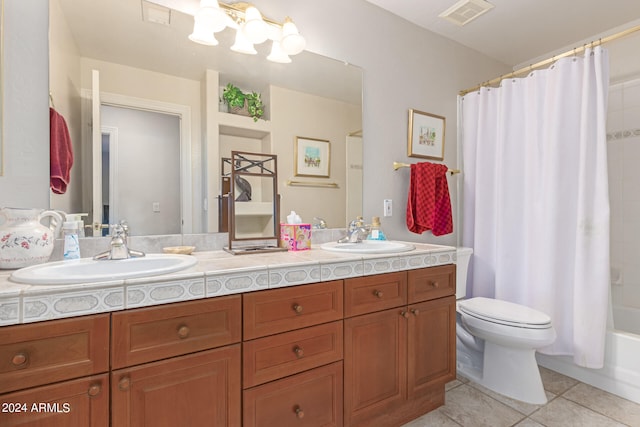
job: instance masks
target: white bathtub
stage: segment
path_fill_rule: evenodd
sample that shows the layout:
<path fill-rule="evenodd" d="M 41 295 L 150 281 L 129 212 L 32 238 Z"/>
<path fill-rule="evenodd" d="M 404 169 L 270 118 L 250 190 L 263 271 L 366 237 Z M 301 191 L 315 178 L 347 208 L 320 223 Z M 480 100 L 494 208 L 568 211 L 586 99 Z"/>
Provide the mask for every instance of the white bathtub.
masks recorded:
<path fill-rule="evenodd" d="M 574 364 L 571 357 L 558 356 L 536 355 L 540 365 L 635 402 L 640 403 L 640 352 L 640 309 L 621 307 L 613 307 L 614 323 L 618 329 L 608 330 L 606 338 L 606 350 L 604 367 L 598 370 L 583 368 Z M 634 329 L 639 333 L 636 334 L 620 330 L 622 326 L 628 329 Z"/>

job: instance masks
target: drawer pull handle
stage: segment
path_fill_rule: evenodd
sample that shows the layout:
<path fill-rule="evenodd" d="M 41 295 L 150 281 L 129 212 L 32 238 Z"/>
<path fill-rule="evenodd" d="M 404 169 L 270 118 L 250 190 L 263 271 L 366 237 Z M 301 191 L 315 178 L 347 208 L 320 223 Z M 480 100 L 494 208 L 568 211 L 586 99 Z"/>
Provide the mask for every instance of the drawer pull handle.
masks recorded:
<path fill-rule="evenodd" d="M 404 311 L 401 311 L 400 315 L 405 318 L 409 318 L 409 314 L 408 312 L 403 310 Z"/>
<path fill-rule="evenodd" d="M 88 395 L 93 397 L 98 395 L 101 391 L 101 385 L 99 384 L 94 384 L 90 386 L 88 390 Z"/>
<path fill-rule="evenodd" d="M 127 375 L 119 380 L 118 386 L 121 391 L 128 391 L 130 387 L 130 379 Z"/>
<path fill-rule="evenodd" d="M 382 298 L 383 296 L 383 292 L 378 290 L 376 290 L 372 293 L 378 298 Z"/>
<path fill-rule="evenodd" d="M 431 286 L 434 288 L 438 288 L 439 286 L 439 282 L 435 281 L 436 282 L 431 282 Z"/>
<path fill-rule="evenodd" d="M 419 309 L 412 309 L 411 312 L 416 316 L 418 316 L 420 312 Z"/>
<path fill-rule="evenodd" d="M 184 339 L 188 337 L 190 333 L 190 330 L 188 326 L 184 325 L 183 325 L 179 327 L 177 332 L 178 336 L 180 339 Z"/>
<path fill-rule="evenodd" d="M 293 306 L 293 310 L 298 314 L 301 314 L 303 312 L 303 308 L 302 306 L 298 304 L 294 304 Z"/>
<path fill-rule="evenodd" d="M 296 415 L 298 419 L 303 419 L 304 417 L 304 411 L 298 406 L 296 406 L 295 411 Z"/>
<path fill-rule="evenodd" d="M 299 346 L 295 346 L 293 350 L 297 357 L 298 358 L 302 358 L 304 355 L 304 350 Z"/>
<path fill-rule="evenodd" d="M 12 364 L 15 366 L 19 366 L 24 365 L 27 361 L 28 359 L 27 354 L 21 352 L 14 355 L 12 359 Z"/>

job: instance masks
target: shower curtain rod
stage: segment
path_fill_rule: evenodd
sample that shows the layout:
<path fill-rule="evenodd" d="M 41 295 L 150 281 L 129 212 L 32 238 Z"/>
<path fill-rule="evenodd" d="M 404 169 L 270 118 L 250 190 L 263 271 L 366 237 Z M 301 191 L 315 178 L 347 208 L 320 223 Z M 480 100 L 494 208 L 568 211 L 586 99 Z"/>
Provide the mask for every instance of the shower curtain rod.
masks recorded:
<path fill-rule="evenodd" d="M 527 73 L 555 62 L 557 60 L 568 56 L 575 55 L 584 51 L 588 47 L 592 48 L 628 35 L 640 30 L 640 25 L 622 31 L 609 36 L 604 37 L 560 54 L 552 56 L 552 57 L 519 69 L 510 73 L 505 74 L 476 86 L 472 88 L 460 91 L 458 95 L 463 96 L 471 92 L 478 90 L 482 87 L 489 86 L 501 82 L 503 79 L 512 78 L 522 74 Z"/>

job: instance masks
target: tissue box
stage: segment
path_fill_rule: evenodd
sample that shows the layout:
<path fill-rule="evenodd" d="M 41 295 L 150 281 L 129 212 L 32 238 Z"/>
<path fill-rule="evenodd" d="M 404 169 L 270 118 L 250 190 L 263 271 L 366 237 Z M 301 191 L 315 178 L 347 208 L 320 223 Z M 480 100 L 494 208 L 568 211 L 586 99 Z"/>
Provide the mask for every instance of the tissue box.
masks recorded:
<path fill-rule="evenodd" d="M 280 223 L 280 229 L 281 247 L 287 248 L 290 251 L 294 251 L 309 250 L 311 247 L 311 224 L 307 223 L 297 224 L 290 224 Z"/>

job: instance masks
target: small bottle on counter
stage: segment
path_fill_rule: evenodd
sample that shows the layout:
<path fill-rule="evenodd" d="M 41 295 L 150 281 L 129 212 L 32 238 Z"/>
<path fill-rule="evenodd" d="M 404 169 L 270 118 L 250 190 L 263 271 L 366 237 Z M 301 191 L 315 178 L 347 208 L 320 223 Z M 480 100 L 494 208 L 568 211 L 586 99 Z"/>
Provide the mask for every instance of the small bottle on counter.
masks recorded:
<path fill-rule="evenodd" d="M 80 251 L 78 233 L 78 221 L 65 221 L 63 224 L 64 240 L 64 244 L 63 259 L 65 260 L 80 259 Z"/>
<path fill-rule="evenodd" d="M 372 222 L 370 231 L 367 240 L 387 240 L 387 239 L 384 233 L 381 228 L 380 219 L 379 217 L 375 216 L 376 217 L 372 217 Z"/>

